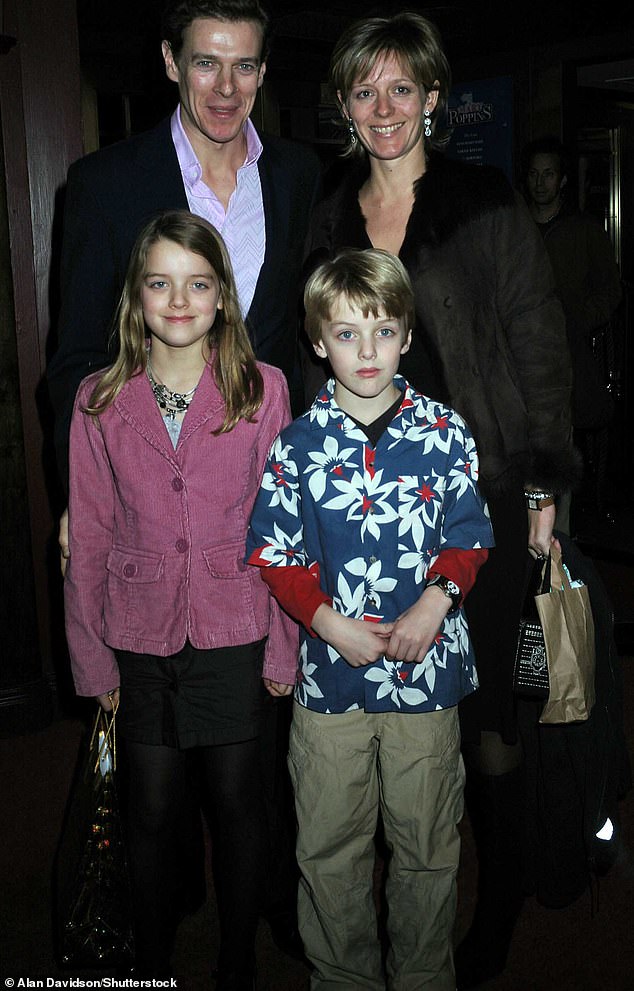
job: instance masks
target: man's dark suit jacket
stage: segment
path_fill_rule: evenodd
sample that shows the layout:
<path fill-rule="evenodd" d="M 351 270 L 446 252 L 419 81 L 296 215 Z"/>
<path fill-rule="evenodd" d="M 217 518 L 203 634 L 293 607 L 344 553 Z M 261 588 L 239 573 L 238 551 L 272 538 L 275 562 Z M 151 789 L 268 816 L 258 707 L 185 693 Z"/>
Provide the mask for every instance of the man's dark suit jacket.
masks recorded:
<path fill-rule="evenodd" d="M 67 477 L 68 433 L 74 399 L 80 380 L 92 371 L 110 364 L 118 346 L 109 340 L 113 316 L 124 281 L 131 248 L 141 228 L 158 210 L 189 208 L 168 118 L 151 130 L 83 157 L 70 167 L 66 192 L 61 265 L 61 306 L 58 327 L 58 347 L 46 373 L 56 419 L 55 436 L 58 462 L 63 483 Z M 320 170 L 318 158 L 306 147 L 276 137 L 261 136 L 263 151 L 258 162 L 266 226 L 265 257 L 246 322 L 258 358 L 285 371 L 292 393 L 298 391 L 297 326 L 301 267 L 310 214 L 319 190 Z"/>

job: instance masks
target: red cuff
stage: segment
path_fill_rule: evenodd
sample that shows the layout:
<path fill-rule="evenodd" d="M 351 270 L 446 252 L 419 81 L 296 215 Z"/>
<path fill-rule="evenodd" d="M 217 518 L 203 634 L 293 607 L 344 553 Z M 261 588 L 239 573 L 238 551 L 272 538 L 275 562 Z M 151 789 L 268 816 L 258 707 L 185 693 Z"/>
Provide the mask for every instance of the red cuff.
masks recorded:
<path fill-rule="evenodd" d="M 332 600 L 320 587 L 318 578 L 305 567 L 296 566 L 266 567 L 260 569 L 260 573 L 271 592 L 282 607 L 292 618 L 299 622 L 314 636 L 311 626 L 312 620 L 319 606 L 325 602 L 332 604 Z"/>

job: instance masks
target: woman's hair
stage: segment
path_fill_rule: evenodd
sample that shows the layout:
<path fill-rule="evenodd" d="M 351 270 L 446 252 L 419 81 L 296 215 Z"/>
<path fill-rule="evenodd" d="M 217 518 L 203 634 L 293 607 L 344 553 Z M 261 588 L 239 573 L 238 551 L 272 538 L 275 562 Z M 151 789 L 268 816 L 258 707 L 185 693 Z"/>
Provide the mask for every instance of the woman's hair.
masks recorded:
<path fill-rule="evenodd" d="M 451 85 L 451 73 L 438 30 L 434 24 L 416 12 L 405 11 L 389 17 L 375 17 L 357 20 L 344 31 L 335 46 L 330 60 L 330 77 L 333 88 L 340 96 L 341 103 L 345 104 L 356 81 L 367 77 L 377 62 L 392 54 L 402 63 L 416 83 L 422 86 L 426 93 L 435 90 L 439 93 L 437 103 L 431 116 L 432 144 L 443 144 L 441 139 L 434 140 L 437 120 L 443 120 Z M 344 154 L 364 154 L 362 144 L 358 141 L 348 146 Z"/>
<path fill-rule="evenodd" d="M 125 281 L 116 313 L 113 334 L 119 341 L 118 355 L 113 365 L 107 369 L 95 387 L 85 412 L 96 416 L 107 410 L 130 377 L 145 371 L 147 364 L 146 338 L 147 332 L 142 310 L 142 290 L 149 251 L 159 241 L 171 242 L 204 258 L 213 270 L 218 280 L 222 304 L 208 333 L 207 341 L 212 354 L 210 369 L 225 402 L 225 418 L 219 433 L 229 431 L 243 418 L 251 421 L 263 401 L 263 382 L 242 316 L 230 261 L 224 242 L 213 226 L 203 219 L 185 210 L 173 210 L 159 213 L 141 231 L 132 250 Z"/>
<path fill-rule="evenodd" d="M 230 22 L 248 21 L 257 24 L 262 33 L 262 48 L 259 54 L 260 62 L 266 61 L 270 43 L 270 27 L 269 16 L 257 0 L 167 0 L 163 9 L 161 25 L 162 40 L 168 41 L 175 60 L 179 59 L 183 44 L 183 34 L 195 19 L 213 19 Z"/>
<path fill-rule="evenodd" d="M 382 249 L 347 249 L 338 254 L 334 259 L 321 264 L 308 279 L 304 290 L 305 330 L 311 342 L 316 345 L 322 338 L 322 322 L 329 320 L 337 303 L 342 297 L 351 305 L 359 309 L 367 317 L 371 312 L 376 319 L 381 311 L 387 318 L 398 319 L 403 318 L 408 329 L 412 327 L 414 319 L 414 295 L 409 276 L 401 261 L 394 255 Z"/>

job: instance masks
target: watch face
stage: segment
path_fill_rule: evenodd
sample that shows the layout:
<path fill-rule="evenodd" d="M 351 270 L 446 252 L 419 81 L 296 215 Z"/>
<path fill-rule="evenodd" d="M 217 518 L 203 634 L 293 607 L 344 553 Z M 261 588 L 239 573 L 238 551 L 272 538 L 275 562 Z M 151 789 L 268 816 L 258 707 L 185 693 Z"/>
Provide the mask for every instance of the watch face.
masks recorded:
<path fill-rule="evenodd" d="M 458 608 L 462 594 L 458 585 L 454 582 L 444 576 L 439 575 L 432 578 L 429 583 L 431 585 L 437 585 L 444 593 L 447 596 L 453 600 L 453 607 Z"/>

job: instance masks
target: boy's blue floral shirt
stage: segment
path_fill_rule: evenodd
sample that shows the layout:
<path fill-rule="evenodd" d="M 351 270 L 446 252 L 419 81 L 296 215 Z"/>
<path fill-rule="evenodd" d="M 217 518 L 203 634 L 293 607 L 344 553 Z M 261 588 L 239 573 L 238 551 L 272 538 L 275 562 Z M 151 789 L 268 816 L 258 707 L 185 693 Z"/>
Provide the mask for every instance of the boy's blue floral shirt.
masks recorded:
<path fill-rule="evenodd" d="M 344 615 L 373 622 L 394 620 L 418 599 L 425 585 L 426 574 L 442 549 L 491 547 L 494 543 L 488 512 L 477 487 L 478 461 L 475 442 L 460 415 L 415 391 L 398 375 L 394 383 L 404 392 L 401 406 L 374 449 L 363 431 L 334 403 L 334 379 L 328 382 L 308 412 L 285 428 L 272 447 L 251 519 L 246 560 L 259 566 L 305 566 L 318 576 L 322 590 L 332 598 L 334 608 Z M 352 668 L 331 646 L 303 630 L 295 697 L 298 702 L 318 712 L 342 712 L 358 708 L 373 712 L 421 712 L 450 707 L 477 687 L 477 677 L 466 619 L 462 609 L 448 616 L 422 664 L 397 662 L 383 658 L 366 667 Z"/>

